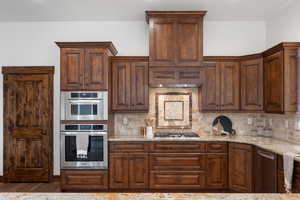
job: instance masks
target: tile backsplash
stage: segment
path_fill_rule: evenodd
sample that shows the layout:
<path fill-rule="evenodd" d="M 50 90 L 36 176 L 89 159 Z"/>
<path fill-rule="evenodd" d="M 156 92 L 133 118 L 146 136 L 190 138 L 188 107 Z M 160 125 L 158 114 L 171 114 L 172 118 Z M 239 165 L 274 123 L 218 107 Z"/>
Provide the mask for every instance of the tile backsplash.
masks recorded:
<path fill-rule="evenodd" d="M 210 133 L 212 123 L 215 118 L 220 115 L 224 115 L 228 117 L 232 120 L 233 124 L 233 129 L 235 129 L 238 135 L 251 135 L 251 130 L 255 127 L 248 124 L 248 120 L 253 121 L 265 121 L 270 127 L 273 131 L 273 137 L 283 140 L 290 141 L 296 143 L 300 143 L 300 131 L 295 130 L 295 126 L 300 120 L 300 115 L 292 114 L 287 115 L 283 115 L 259 113 L 203 113 L 199 112 L 198 103 L 198 88 L 150 88 L 149 93 L 149 113 L 119 113 L 115 114 L 115 135 L 127 136 L 135 136 L 139 135 L 140 127 L 146 127 L 145 120 L 146 118 L 150 118 L 156 120 L 155 101 L 155 93 L 178 92 L 192 92 L 192 129 L 184 129 L 184 131 L 190 131 L 204 133 Z M 159 131 L 166 131 L 166 129 L 158 129 L 154 127 L 154 132 Z M 180 131 L 180 129 L 167 129 L 167 131 Z"/>

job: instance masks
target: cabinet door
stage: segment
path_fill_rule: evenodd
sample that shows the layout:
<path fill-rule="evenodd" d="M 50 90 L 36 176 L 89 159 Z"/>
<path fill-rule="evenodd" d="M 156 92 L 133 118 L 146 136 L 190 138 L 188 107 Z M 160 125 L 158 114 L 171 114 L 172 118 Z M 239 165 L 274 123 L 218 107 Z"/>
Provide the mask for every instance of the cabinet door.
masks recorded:
<path fill-rule="evenodd" d="M 149 22 L 150 26 L 149 34 L 149 62 L 150 66 L 174 66 L 175 64 L 176 52 L 176 36 L 175 38 L 176 30 L 176 18 L 169 17 L 167 18 L 151 18 Z"/>
<path fill-rule="evenodd" d="M 62 49 L 61 50 L 61 90 L 80 90 L 84 89 L 84 49 L 78 48 L 64 48 Z"/>
<path fill-rule="evenodd" d="M 128 166 L 128 154 L 126 153 L 110 153 L 109 156 L 109 178 L 110 182 L 109 184 L 111 189 L 127 189 L 129 185 L 128 186 L 129 181 Z"/>
<path fill-rule="evenodd" d="M 207 157 L 206 166 L 207 164 L 207 169 L 206 184 L 207 188 L 214 189 L 223 189 L 227 188 L 227 169 L 228 171 L 227 164 L 227 155 L 225 154 L 208 154 Z"/>
<path fill-rule="evenodd" d="M 107 90 L 108 88 L 108 59 L 105 53 L 105 49 L 100 49 L 88 48 L 86 49 L 85 50 L 85 71 L 84 86 L 85 90 Z"/>
<path fill-rule="evenodd" d="M 246 60 L 241 62 L 241 109 L 244 111 L 262 111 L 263 109 L 263 60 L 264 59 L 260 58 L 258 59 Z"/>
<path fill-rule="evenodd" d="M 220 80 L 219 74 L 219 69 L 216 63 L 214 66 L 206 67 L 204 69 L 203 81 L 203 85 L 201 90 L 201 100 L 203 101 L 198 104 L 202 104 L 202 108 L 200 108 L 204 111 L 216 111 L 219 109 L 220 99 L 220 87 L 219 89 L 220 84 L 219 80 Z"/>
<path fill-rule="evenodd" d="M 239 103 L 240 95 L 240 90 L 239 67 L 240 67 L 238 62 L 223 62 L 221 63 L 220 64 L 220 85 L 221 105 L 221 110 L 224 111 L 229 111 L 227 110 L 234 111 L 239 110 L 240 102 Z"/>
<path fill-rule="evenodd" d="M 183 17 L 179 18 L 178 19 L 177 28 L 177 32 L 176 36 L 177 40 L 177 44 L 176 51 L 177 49 L 176 61 L 176 65 L 183 66 L 199 66 L 202 64 L 203 46 L 202 42 L 203 38 L 202 27 L 203 20 L 199 18 Z"/>
<path fill-rule="evenodd" d="M 230 189 L 237 192 L 253 192 L 252 173 L 252 147 L 251 145 L 239 144 L 229 144 L 229 189 Z"/>
<path fill-rule="evenodd" d="M 131 110 L 134 111 L 147 111 L 149 108 L 149 98 L 148 77 L 148 62 L 132 62 L 131 65 Z"/>
<path fill-rule="evenodd" d="M 112 104 L 112 109 L 115 111 L 126 111 L 130 110 L 130 99 L 131 93 L 130 95 L 131 89 L 130 91 L 131 86 L 130 75 L 131 74 L 130 69 L 130 62 L 114 62 L 112 66 L 112 87 L 113 91 Z"/>
<path fill-rule="evenodd" d="M 148 160 L 148 154 L 144 153 L 130 153 L 128 159 L 129 157 L 129 188 L 134 189 L 147 189 L 149 184 L 149 179 Z"/>
<path fill-rule="evenodd" d="M 284 53 L 284 111 L 287 112 L 296 112 L 297 110 L 297 103 L 298 105 L 297 98 L 298 92 L 297 88 L 298 82 L 297 84 L 298 70 L 298 54 L 300 55 L 300 51 L 298 52 L 298 48 L 285 48 Z"/>
<path fill-rule="evenodd" d="M 283 95 L 283 76 L 284 78 L 283 69 L 283 52 L 281 51 L 274 54 L 264 58 L 264 94 L 265 94 L 264 98 L 265 110 L 266 112 L 275 113 L 283 113 L 284 109 L 283 100 L 284 100 Z"/>

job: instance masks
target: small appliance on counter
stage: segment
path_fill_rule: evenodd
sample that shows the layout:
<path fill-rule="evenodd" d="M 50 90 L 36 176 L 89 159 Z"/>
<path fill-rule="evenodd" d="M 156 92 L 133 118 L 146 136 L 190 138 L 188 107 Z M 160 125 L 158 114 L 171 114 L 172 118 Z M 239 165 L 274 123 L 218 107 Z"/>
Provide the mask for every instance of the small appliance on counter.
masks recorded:
<path fill-rule="evenodd" d="M 232 128 L 232 121 L 227 117 L 223 115 L 221 115 L 214 119 L 213 123 L 212 124 L 212 135 L 220 135 L 224 136 L 231 135 L 236 135 L 236 131 L 233 129 Z"/>

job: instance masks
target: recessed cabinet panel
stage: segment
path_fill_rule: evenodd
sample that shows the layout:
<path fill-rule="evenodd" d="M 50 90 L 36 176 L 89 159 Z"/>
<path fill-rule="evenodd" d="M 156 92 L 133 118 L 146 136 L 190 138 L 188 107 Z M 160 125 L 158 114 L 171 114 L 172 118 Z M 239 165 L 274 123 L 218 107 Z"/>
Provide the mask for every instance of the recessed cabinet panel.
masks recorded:
<path fill-rule="evenodd" d="M 84 50 L 79 48 L 66 48 L 61 50 L 61 88 L 62 90 L 75 89 L 83 89 L 84 85 L 83 86 L 84 66 Z"/>
<path fill-rule="evenodd" d="M 227 188 L 227 174 L 228 167 L 227 158 L 227 154 L 209 154 L 208 156 L 207 154 L 206 166 L 207 164 L 206 181 L 206 185 L 208 188 L 215 189 L 222 189 Z"/>
<path fill-rule="evenodd" d="M 263 109 L 263 61 L 262 57 L 257 59 L 247 60 L 241 62 L 241 109 L 245 111 L 262 111 Z"/>
<path fill-rule="evenodd" d="M 284 111 L 283 86 L 284 77 L 283 72 L 283 52 L 281 51 L 274 54 L 264 58 L 264 79 L 265 95 L 264 100 L 265 98 L 265 110 L 266 112 L 277 113 L 283 113 Z"/>

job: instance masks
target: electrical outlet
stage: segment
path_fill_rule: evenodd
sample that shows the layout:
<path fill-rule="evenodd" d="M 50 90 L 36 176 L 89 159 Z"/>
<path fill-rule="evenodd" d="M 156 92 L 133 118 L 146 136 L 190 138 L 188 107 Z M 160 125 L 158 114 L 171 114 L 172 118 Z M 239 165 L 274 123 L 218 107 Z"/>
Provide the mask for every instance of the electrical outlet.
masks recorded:
<path fill-rule="evenodd" d="M 289 129 L 287 128 L 289 128 L 289 124 L 288 120 L 285 120 L 285 128 Z"/>
<path fill-rule="evenodd" d="M 253 123 L 253 119 L 252 118 L 248 118 L 247 123 L 249 124 L 247 125 L 252 125 Z"/>
<path fill-rule="evenodd" d="M 269 119 L 269 126 L 272 127 L 273 121 L 272 119 Z"/>
<path fill-rule="evenodd" d="M 128 118 L 126 117 L 123 118 L 123 123 L 124 125 L 128 125 Z"/>
<path fill-rule="evenodd" d="M 295 127 L 294 127 L 296 131 L 300 131 L 300 120 L 296 120 L 295 123 Z"/>

